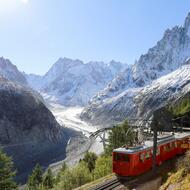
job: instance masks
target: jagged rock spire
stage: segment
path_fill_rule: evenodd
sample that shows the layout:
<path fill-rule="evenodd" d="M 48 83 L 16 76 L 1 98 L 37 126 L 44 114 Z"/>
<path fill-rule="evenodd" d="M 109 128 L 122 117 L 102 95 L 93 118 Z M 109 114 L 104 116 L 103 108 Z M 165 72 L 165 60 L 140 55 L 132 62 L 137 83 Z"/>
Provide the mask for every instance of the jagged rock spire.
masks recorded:
<path fill-rule="evenodd" d="M 190 12 L 189 12 L 185 20 L 185 21 L 184 25 L 185 31 L 189 31 L 190 23 Z"/>

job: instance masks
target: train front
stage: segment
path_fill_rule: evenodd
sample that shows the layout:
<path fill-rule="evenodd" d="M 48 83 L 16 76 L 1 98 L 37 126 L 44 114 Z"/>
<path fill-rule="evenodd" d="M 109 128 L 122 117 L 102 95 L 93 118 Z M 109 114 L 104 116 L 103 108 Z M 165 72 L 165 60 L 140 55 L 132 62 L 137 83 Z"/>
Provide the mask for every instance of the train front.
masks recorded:
<path fill-rule="evenodd" d="M 119 149 L 114 149 L 112 155 L 113 162 L 112 169 L 113 173 L 115 173 L 120 176 L 130 176 L 130 154 L 128 154 L 125 148 L 117 148 Z"/>

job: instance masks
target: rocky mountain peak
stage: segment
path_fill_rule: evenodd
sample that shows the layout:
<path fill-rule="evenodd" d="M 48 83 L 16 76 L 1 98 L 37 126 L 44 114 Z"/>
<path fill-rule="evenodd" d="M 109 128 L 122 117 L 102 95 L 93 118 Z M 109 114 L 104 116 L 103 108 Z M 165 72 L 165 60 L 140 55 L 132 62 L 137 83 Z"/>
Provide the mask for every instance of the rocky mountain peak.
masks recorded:
<path fill-rule="evenodd" d="M 124 66 L 123 65 L 125 65 L 126 68 L 127 66 L 127 64 L 121 64 L 123 63 L 113 60 L 112 59 L 109 63 L 109 67 L 110 66 L 114 68 L 120 69 Z"/>
<path fill-rule="evenodd" d="M 185 30 L 190 37 L 190 12 L 189 12 L 185 20 L 184 27 Z"/>
<path fill-rule="evenodd" d="M 68 70 L 74 67 L 76 67 L 80 66 L 84 64 L 83 62 L 79 60 L 75 60 L 67 58 L 63 57 L 65 58 L 59 58 L 44 76 L 48 82 L 56 79 L 57 78 L 58 78 L 65 73 L 69 71 Z"/>
<path fill-rule="evenodd" d="M 60 67 L 70 67 L 78 65 L 85 64 L 80 60 L 78 59 L 74 60 L 69 58 L 63 57 L 65 58 L 59 58 L 55 63 L 53 66 Z"/>
<path fill-rule="evenodd" d="M 6 69 L 10 67 L 10 68 L 17 69 L 16 66 L 11 63 L 9 59 L 5 59 L 4 57 L 0 57 L 0 68 L 5 69 Z"/>
<path fill-rule="evenodd" d="M 25 76 L 19 71 L 15 65 L 13 65 L 9 59 L 5 59 L 4 57 L 0 57 L 0 75 L 1 75 L 8 79 L 9 80 L 16 82 L 23 85 L 27 85 L 27 82 Z"/>
<path fill-rule="evenodd" d="M 190 37 L 190 13 L 189 13 L 185 21 L 184 27 L 182 27 L 176 26 L 171 29 L 167 29 L 164 34 L 162 39 L 158 41 L 156 45 L 148 50 L 148 52 L 140 57 L 140 58 L 132 67 L 132 75 L 133 81 L 136 85 L 141 87 L 164 75 L 165 75 L 177 69 L 184 64 L 185 60 L 189 57 L 190 51 L 190 41 L 187 35 L 186 36 L 187 33 Z"/>

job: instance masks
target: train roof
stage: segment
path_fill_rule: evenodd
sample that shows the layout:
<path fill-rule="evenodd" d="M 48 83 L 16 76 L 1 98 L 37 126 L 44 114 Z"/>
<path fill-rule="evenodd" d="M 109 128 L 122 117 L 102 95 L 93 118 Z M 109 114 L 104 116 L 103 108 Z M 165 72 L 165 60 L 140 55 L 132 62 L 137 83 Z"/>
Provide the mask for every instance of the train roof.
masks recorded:
<path fill-rule="evenodd" d="M 150 140 L 145 141 L 143 145 L 139 145 L 134 147 L 121 147 L 113 150 L 113 152 L 124 153 L 131 154 L 142 151 L 149 149 L 153 147 L 153 138 L 148 139 Z M 174 134 L 169 134 L 159 135 L 158 138 L 158 142 L 157 140 L 158 145 L 164 144 L 169 142 L 173 142 L 173 141 L 182 139 L 188 137 L 190 137 L 190 133 L 176 133 Z"/>
<path fill-rule="evenodd" d="M 175 133 L 175 139 L 178 139 L 176 140 L 180 139 L 179 140 L 187 137 L 190 137 L 190 133 L 188 132 L 184 133 Z"/>

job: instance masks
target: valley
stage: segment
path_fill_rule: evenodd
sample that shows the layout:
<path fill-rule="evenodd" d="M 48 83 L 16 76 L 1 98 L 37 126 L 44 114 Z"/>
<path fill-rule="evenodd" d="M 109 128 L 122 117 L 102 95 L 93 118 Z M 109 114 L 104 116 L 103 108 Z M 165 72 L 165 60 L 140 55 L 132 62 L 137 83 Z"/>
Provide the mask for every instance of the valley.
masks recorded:
<path fill-rule="evenodd" d="M 88 151 L 93 152 L 97 154 L 98 155 L 102 153 L 103 151 L 103 145 L 101 140 L 99 137 L 95 139 L 94 138 L 90 139 L 88 138 L 91 134 L 99 129 L 98 126 L 92 126 L 81 120 L 79 116 L 84 108 L 82 107 L 66 107 L 62 105 L 55 103 L 52 102 L 48 104 L 48 106 L 51 111 L 60 125 L 70 129 L 72 129 L 78 132 L 79 132 L 79 134 L 69 139 L 67 146 L 67 155 L 64 161 L 62 161 L 57 163 L 51 164 L 51 167 L 54 172 L 58 171 L 62 165 L 65 160 L 67 164 L 71 166 L 77 163 L 83 157 L 87 150 Z"/>
<path fill-rule="evenodd" d="M 81 60 L 74 57 L 58 57 L 57 51 L 53 58 L 55 62 L 49 63 L 43 62 L 45 72 L 40 74 L 23 72 L 7 58 L 0 56 L 0 157 L 4 163 L 13 161 L 16 174 L 11 176 L 18 184 L 24 185 L 28 182 L 28 186 L 35 185 L 30 190 L 50 190 L 44 187 L 50 179 L 56 190 L 69 189 L 80 186 L 88 182 L 92 182 L 113 173 L 126 177 L 133 177 L 147 172 L 152 169 L 152 162 L 156 164 L 158 156 L 160 160 L 157 164 L 161 165 L 165 160 L 169 160 L 186 152 L 180 144 L 188 142 L 189 136 L 173 138 L 178 135 L 178 128 L 189 128 L 190 92 L 190 11 L 181 25 L 165 28 L 162 37 L 151 47 L 136 60 L 128 63 L 113 60 L 109 61 L 98 61 L 103 56 L 98 56 L 97 60 L 93 58 Z M 163 132 L 163 141 L 155 140 L 158 132 Z M 131 49 L 135 49 L 142 42 L 138 42 Z M 114 185 L 119 182 L 114 179 L 110 185 Z M 122 47 L 125 57 L 129 53 Z M 168 188 L 171 184 L 169 180 L 166 185 Z M 166 130 L 169 135 L 164 137 Z M 6 158 L 3 152 L 11 158 Z M 186 167 L 182 165 L 181 172 Z M 61 49 L 59 56 L 63 56 Z M 35 184 L 39 177 L 39 184 Z M 155 139 L 152 138 L 153 130 Z M 143 133 L 147 128 L 147 134 Z M 190 155 L 186 154 L 188 160 Z M 0 161 L 0 172 L 2 165 Z M 0 179 L 0 185 L 3 180 Z M 145 164 L 147 167 L 144 171 Z M 121 52 L 116 43 L 117 48 Z"/>

